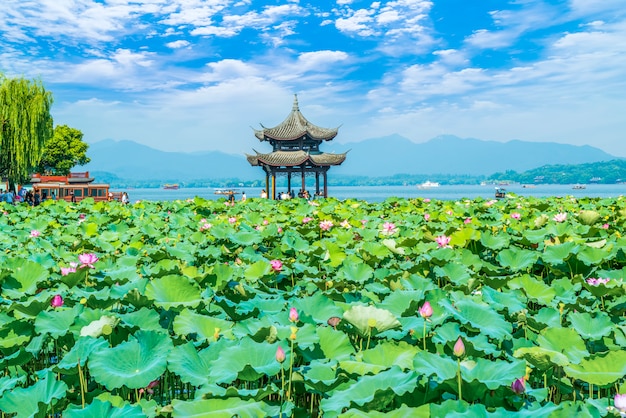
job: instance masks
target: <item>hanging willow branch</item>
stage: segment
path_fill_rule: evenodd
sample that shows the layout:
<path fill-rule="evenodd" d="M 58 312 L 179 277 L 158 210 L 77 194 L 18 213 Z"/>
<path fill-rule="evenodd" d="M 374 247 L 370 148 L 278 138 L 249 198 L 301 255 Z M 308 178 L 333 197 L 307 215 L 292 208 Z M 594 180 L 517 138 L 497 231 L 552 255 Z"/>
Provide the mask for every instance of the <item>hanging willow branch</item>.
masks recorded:
<path fill-rule="evenodd" d="M 50 109 L 53 101 L 52 93 L 46 91 L 41 81 L 37 80 L 32 81 L 21 78 L 8 78 L 0 74 L 0 171 L 8 180 L 11 186 L 25 181 L 29 178 L 31 171 L 39 162 L 44 145 L 53 135 L 53 119 L 50 113 Z"/>

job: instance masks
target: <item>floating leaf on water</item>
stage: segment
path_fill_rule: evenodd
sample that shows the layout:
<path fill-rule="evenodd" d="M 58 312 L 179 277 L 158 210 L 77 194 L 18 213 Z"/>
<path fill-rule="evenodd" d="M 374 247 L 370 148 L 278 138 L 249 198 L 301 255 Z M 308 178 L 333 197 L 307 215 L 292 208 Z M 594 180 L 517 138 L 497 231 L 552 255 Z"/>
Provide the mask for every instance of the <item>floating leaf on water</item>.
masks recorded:
<path fill-rule="evenodd" d="M 352 307 L 343 314 L 343 318 L 354 326 L 361 336 L 373 335 L 401 326 L 401 324 L 393 314 L 387 310 L 378 308 L 371 306 L 364 306 L 358 305 Z"/>

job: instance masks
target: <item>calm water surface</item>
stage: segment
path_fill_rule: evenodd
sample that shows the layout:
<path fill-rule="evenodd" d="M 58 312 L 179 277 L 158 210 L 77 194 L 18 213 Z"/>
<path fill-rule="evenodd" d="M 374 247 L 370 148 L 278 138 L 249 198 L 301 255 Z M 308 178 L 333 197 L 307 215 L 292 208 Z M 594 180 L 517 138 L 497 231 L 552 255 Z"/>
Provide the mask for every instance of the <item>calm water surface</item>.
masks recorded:
<path fill-rule="evenodd" d="M 379 202 L 391 197 L 413 198 L 418 197 L 445 200 L 457 200 L 465 198 L 494 198 L 495 187 L 475 185 L 451 186 L 443 185 L 435 188 L 421 189 L 416 186 L 337 186 L 328 188 L 329 196 L 342 200 L 350 198 L 364 200 L 370 202 Z M 548 197 L 562 197 L 566 196 L 581 197 L 617 197 L 626 194 L 626 184 L 603 185 L 599 184 L 587 185 L 585 189 L 573 189 L 571 185 L 540 185 L 530 188 L 525 188 L 520 185 L 510 185 L 506 187 L 506 191 L 521 196 Z M 129 194 L 131 202 L 138 200 L 156 201 L 161 200 L 174 200 L 192 198 L 196 196 L 208 199 L 218 199 L 224 197 L 215 193 L 215 188 L 181 188 L 177 190 L 151 189 L 142 189 L 125 189 Z M 260 196 L 261 188 L 237 188 L 239 192 L 245 191 L 248 198 Z M 238 194 L 236 199 L 240 199 L 242 194 Z M 283 190 L 278 189 L 277 193 Z"/>

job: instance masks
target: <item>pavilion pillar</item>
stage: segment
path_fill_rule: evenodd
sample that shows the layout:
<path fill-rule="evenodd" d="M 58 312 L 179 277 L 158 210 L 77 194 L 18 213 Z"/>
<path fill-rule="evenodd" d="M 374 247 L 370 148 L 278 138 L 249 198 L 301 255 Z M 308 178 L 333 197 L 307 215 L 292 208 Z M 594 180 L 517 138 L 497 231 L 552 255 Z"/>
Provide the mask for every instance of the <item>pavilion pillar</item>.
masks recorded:
<path fill-rule="evenodd" d="M 320 180 L 319 171 L 316 171 L 315 174 L 315 194 L 316 196 L 319 195 L 320 187 Z"/>
<path fill-rule="evenodd" d="M 272 186 L 271 195 L 273 200 L 276 200 L 276 174 L 273 170 L 272 173 Z"/>
<path fill-rule="evenodd" d="M 291 170 L 288 171 L 288 176 L 287 181 L 288 179 L 287 186 L 287 191 L 290 196 L 291 194 Z"/>
<path fill-rule="evenodd" d="M 269 186 L 269 172 L 266 171 L 265 180 L 265 187 L 266 197 L 269 196 L 270 187 Z"/>
<path fill-rule="evenodd" d="M 325 171 L 323 172 L 324 188 L 324 193 L 323 191 L 324 198 L 326 198 L 328 197 L 327 180 L 327 171 Z"/>
<path fill-rule="evenodd" d="M 305 169 L 303 166 L 301 173 L 302 185 L 301 190 L 303 193 L 306 189 L 305 171 Z"/>

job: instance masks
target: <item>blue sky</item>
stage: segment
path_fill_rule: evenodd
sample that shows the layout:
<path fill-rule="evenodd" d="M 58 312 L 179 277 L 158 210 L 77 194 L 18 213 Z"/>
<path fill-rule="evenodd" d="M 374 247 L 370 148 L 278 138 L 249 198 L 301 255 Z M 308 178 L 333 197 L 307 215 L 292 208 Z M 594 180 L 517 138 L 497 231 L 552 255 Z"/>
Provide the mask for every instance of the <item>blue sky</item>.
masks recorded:
<path fill-rule="evenodd" d="M 433 0 L 360 1 L 356 0 L 3 0 L 0 9 L 0 71 L 9 76 L 39 77 L 54 96 L 54 122 L 80 129 L 89 143 L 107 139 L 128 139 L 166 151 L 220 151 L 240 153 L 263 150 L 250 129 L 279 124 L 291 110 L 293 95 L 297 93 L 302 113 L 312 122 L 325 127 L 341 126 L 337 139 L 324 150 L 338 153 L 354 146 L 350 142 L 397 133 L 420 143 L 442 134 L 500 141 L 515 139 L 593 145 L 617 156 L 626 157 L 626 8 L 623 0 Z"/>

